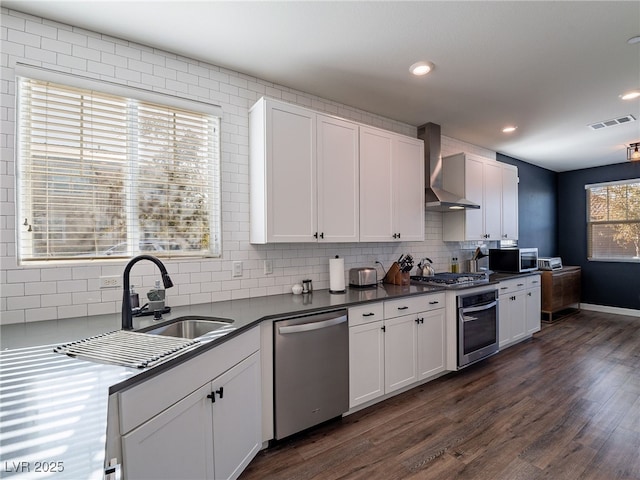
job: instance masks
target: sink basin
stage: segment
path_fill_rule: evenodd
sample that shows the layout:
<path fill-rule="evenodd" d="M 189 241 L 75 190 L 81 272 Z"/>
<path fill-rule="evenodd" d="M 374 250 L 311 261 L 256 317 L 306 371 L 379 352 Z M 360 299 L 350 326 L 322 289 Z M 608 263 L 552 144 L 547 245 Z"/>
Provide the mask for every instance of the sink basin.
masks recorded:
<path fill-rule="evenodd" d="M 215 317 L 191 316 L 178 318 L 166 324 L 143 332 L 147 334 L 167 336 L 189 339 L 195 339 L 217 331 L 223 329 L 228 330 L 234 320 Z"/>

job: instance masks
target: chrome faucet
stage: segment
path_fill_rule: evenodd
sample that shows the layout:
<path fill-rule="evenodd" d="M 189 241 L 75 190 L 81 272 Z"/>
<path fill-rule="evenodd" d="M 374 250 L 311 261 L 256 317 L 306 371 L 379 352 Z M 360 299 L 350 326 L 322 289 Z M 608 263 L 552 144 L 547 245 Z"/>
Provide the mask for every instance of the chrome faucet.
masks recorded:
<path fill-rule="evenodd" d="M 123 275 L 123 290 L 122 313 L 122 330 L 133 330 L 133 323 L 130 296 L 130 272 L 134 264 L 142 260 L 149 260 L 156 264 L 160 270 L 164 287 L 166 289 L 173 287 L 173 284 L 164 264 L 156 257 L 149 255 L 140 255 L 131 259 L 126 266 Z"/>

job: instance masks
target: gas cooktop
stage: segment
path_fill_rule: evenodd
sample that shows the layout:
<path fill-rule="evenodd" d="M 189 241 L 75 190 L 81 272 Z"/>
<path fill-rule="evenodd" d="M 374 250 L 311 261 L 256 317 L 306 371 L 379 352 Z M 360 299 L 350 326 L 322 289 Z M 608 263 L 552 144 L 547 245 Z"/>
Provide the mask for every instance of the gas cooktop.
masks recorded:
<path fill-rule="evenodd" d="M 490 282 L 487 273 L 453 273 L 445 272 L 443 273 L 437 273 L 432 276 L 410 276 L 411 283 L 415 285 L 425 285 L 440 286 L 450 288 L 461 287 L 465 287 L 484 284 Z"/>

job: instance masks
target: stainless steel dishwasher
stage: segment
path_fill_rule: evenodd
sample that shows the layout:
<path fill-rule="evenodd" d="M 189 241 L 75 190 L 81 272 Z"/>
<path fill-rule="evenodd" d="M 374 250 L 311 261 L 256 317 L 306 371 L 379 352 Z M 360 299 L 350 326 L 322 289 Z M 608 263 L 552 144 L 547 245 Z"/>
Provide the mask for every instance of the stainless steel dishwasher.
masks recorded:
<path fill-rule="evenodd" d="M 274 321 L 274 379 L 275 439 L 280 439 L 338 416 L 347 411 L 349 398 L 348 334 L 347 309 Z"/>

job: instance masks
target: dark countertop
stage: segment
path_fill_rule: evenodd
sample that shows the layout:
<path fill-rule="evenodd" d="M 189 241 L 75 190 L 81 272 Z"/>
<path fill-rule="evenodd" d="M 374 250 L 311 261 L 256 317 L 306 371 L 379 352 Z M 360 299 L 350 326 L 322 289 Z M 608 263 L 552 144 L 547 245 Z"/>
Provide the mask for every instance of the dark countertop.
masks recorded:
<path fill-rule="evenodd" d="M 401 286 L 380 284 L 376 287 L 362 288 L 348 288 L 345 294 L 332 294 L 327 290 L 317 290 L 310 294 L 299 295 L 285 294 L 186 306 L 173 307 L 171 313 L 163 315 L 163 319 L 168 320 L 191 315 L 211 316 L 233 319 L 236 330 L 242 331 L 264 320 L 311 313 L 332 308 L 347 308 L 354 305 L 391 299 L 420 294 L 442 291 L 442 287 L 422 286 Z M 121 329 L 121 314 L 109 314 L 54 320 L 4 325 L 0 326 L 0 349 L 4 350 L 35 346 L 69 342 L 112 331 Z M 160 324 L 149 316 L 133 318 L 134 328 L 137 329 Z"/>

